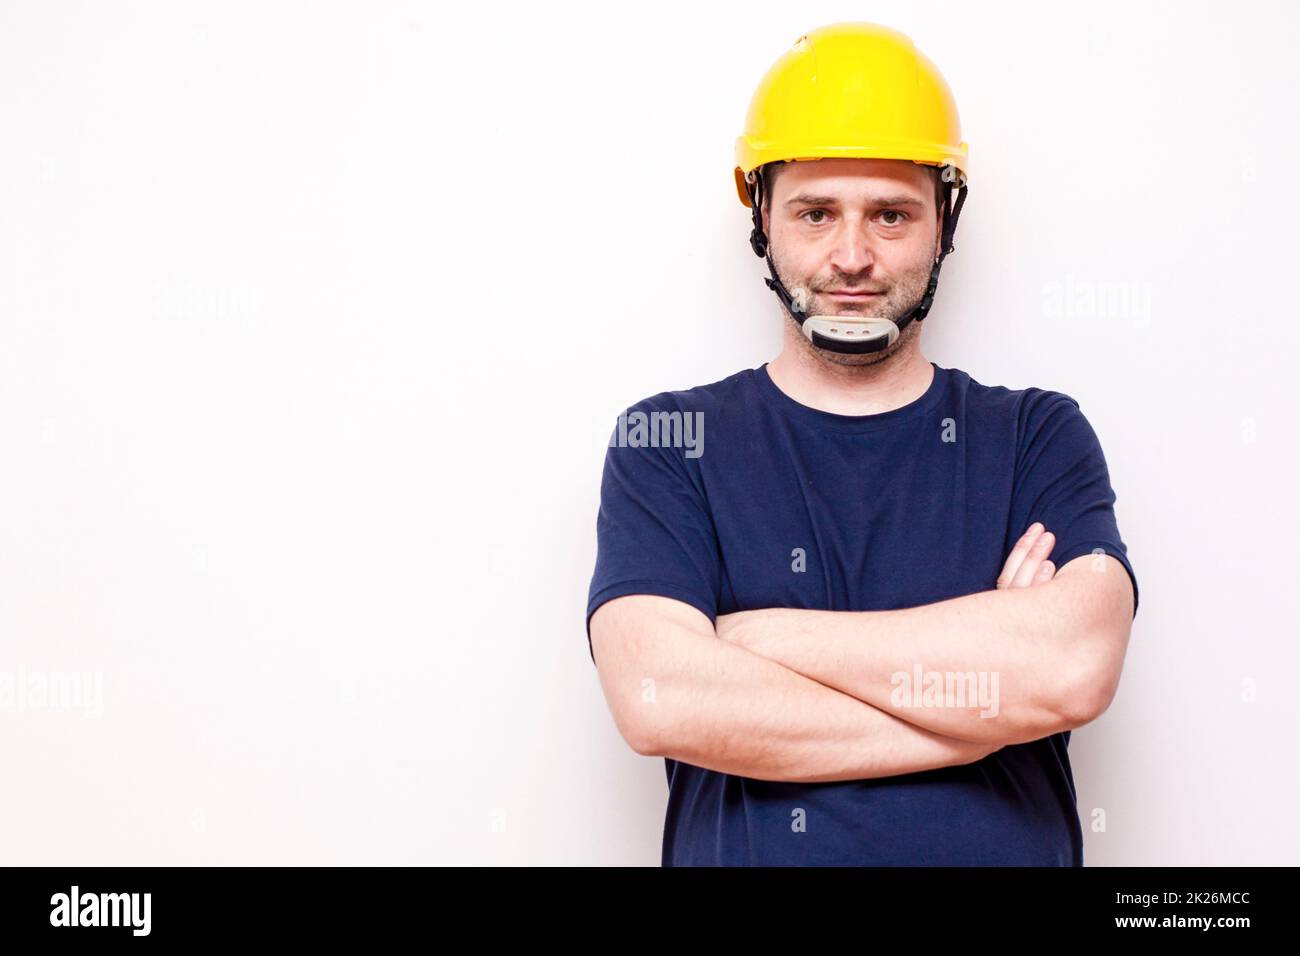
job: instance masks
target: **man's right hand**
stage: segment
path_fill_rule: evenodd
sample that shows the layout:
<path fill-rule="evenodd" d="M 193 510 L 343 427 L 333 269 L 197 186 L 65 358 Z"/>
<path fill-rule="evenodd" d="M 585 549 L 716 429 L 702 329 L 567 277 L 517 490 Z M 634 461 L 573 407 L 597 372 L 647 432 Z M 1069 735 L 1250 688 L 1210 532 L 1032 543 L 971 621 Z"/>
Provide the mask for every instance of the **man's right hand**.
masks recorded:
<path fill-rule="evenodd" d="M 1053 578 L 1056 570 L 1054 564 L 1046 558 L 1052 551 L 1055 541 L 1053 533 L 1047 531 L 1041 522 L 1034 522 L 1014 546 L 996 583 L 996 588 L 1028 587 L 1049 581 Z"/>

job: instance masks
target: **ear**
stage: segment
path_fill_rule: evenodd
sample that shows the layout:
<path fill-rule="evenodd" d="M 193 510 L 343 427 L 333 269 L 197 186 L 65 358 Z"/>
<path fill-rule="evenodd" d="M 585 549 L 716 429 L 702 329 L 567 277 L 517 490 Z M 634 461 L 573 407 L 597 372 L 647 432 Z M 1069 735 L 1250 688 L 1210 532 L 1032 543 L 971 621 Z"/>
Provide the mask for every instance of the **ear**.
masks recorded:
<path fill-rule="evenodd" d="M 943 244 L 943 236 L 945 213 L 945 209 L 942 203 L 937 210 L 937 229 L 934 256 L 937 260 L 942 250 Z"/>

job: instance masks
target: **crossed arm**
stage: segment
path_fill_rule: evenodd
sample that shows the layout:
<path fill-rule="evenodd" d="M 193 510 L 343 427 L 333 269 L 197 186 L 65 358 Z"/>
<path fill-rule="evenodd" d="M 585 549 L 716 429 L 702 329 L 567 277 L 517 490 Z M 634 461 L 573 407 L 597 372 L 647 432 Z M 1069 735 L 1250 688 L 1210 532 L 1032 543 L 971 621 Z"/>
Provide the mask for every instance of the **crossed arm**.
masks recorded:
<path fill-rule="evenodd" d="M 1092 720 L 1112 697 L 1127 640 L 1132 598 L 1126 573 L 1114 558 L 1086 556 L 1070 563 L 1053 579 L 1050 534 L 1035 525 L 1012 551 L 995 590 L 916 608 L 884 612 L 807 612 L 773 609 L 719 617 L 716 629 L 701 612 L 684 603 L 649 595 L 631 595 L 605 603 L 591 619 L 591 638 L 603 688 L 620 732 L 638 753 L 670 757 L 711 769 L 760 779 L 810 782 L 880 777 L 973 762 L 1009 743 L 1035 739 Z M 1004 673 L 996 716 L 978 716 L 990 707 L 927 707 L 892 695 L 891 677 L 919 662 L 929 671 L 964 670 Z"/>
<path fill-rule="evenodd" d="M 717 639 L 712 622 L 695 607 L 655 595 L 629 595 L 606 602 L 591 618 L 592 647 L 604 691 L 620 733 L 638 753 L 672 758 L 717 771 L 763 780 L 817 782 L 881 777 L 972 761 L 999 748 L 995 745 L 970 743 L 927 731 L 734 644 Z"/>
<path fill-rule="evenodd" d="M 1028 742 L 1091 722 L 1108 707 L 1117 687 L 1130 631 L 1134 598 L 1127 572 L 1117 558 L 1101 554 L 1081 556 L 1067 563 L 1054 577 L 1033 587 L 1001 588 L 904 610 L 856 612 L 832 612 L 777 608 L 722 616 L 717 624 L 717 636 L 925 729 L 967 741 L 1004 744 Z"/>

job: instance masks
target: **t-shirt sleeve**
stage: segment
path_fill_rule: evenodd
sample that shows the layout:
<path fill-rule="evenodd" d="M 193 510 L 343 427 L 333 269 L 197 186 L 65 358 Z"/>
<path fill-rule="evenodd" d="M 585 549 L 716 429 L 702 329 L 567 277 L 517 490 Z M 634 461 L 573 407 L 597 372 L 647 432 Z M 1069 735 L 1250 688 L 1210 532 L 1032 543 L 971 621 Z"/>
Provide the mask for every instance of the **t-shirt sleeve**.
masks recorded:
<path fill-rule="evenodd" d="M 1110 483 L 1107 463 L 1096 433 L 1073 398 L 1062 393 L 1036 390 L 1026 406 L 1013 491 L 1012 523 L 1003 553 L 1008 555 L 1012 546 L 1034 521 L 1040 521 L 1056 538 L 1053 552 L 1048 556 L 1058 570 L 1078 556 L 1099 552 L 1114 556 L 1129 574 L 1134 594 L 1134 618 L 1138 602 L 1138 584 L 1125 544 L 1121 538 L 1114 509 L 1116 495 Z"/>
<path fill-rule="evenodd" d="M 620 438 L 620 429 L 616 424 L 604 462 L 599 510 L 596 523 L 597 557 L 588 597 L 586 624 L 589 653 L 594 663 L 590 631 L 590 618 L 601 605 L 617 597 L 633 594 L 651 594 L 673 598 L 694 606 L 715 622 L 720 584 L 719 546 L 698 463 L 683 447 L 637 446 Z M 663 404 L 649 398 L 625 412 L 624 416 L 668 410 Z"/>

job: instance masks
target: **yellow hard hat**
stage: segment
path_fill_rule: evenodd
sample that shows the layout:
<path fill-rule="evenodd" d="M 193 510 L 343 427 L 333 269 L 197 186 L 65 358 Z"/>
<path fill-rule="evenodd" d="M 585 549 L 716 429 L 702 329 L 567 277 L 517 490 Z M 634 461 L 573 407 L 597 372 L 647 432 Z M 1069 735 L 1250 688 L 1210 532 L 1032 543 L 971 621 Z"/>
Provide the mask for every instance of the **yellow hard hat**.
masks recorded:
<path fill-rule="evenodd" d="M 873 23 L 843 21 L 804 34 L 767 70 L 751 100 L 743 133 L 736 139 L 735 187 L 743 205 L 751 209 L 753 224 L 749 242 L 756 255 L 766 258 L 771 276 L 765 280 L 814 346 L 843 353 L 864 353 L 888 349 L 911 321 L 923 321 L 934 302 L 942 260 L 953 249 L 952 238 L 967 192 L 968 145 L 962 140 L 958 112 L 949 87 L 937 68 L 901 32 Z M 808 315 L 803 300 L 796 300 L 781 281 L 771 256 L 759 213 L 766 184 L 762 169 L 769 163 L 846 157 L 909 160 L 941 169 L 943 223 L 940 244 L 924 294 L 914 307 L 897 318 Z M 953 189 L 958 197 L 950 207 Z"/>
<path fill-rule="evenodd" d="M 870 23 L 848 22 L 821 27 L 802 36 L 766 71 L 749 104 L 744 131 L 735 141 L 735 183 L 741 203 L 751 206 L 745 178 L 756 168 L 773 161 L 843 157 L 905 159 L 930 165 L 955 167 L 963 184 L 967 175 L 968 145 L 962 141 L 958 110 L 946 81 L 932 62 L 916 49 L 911 39 L 896 30 Z"/>

